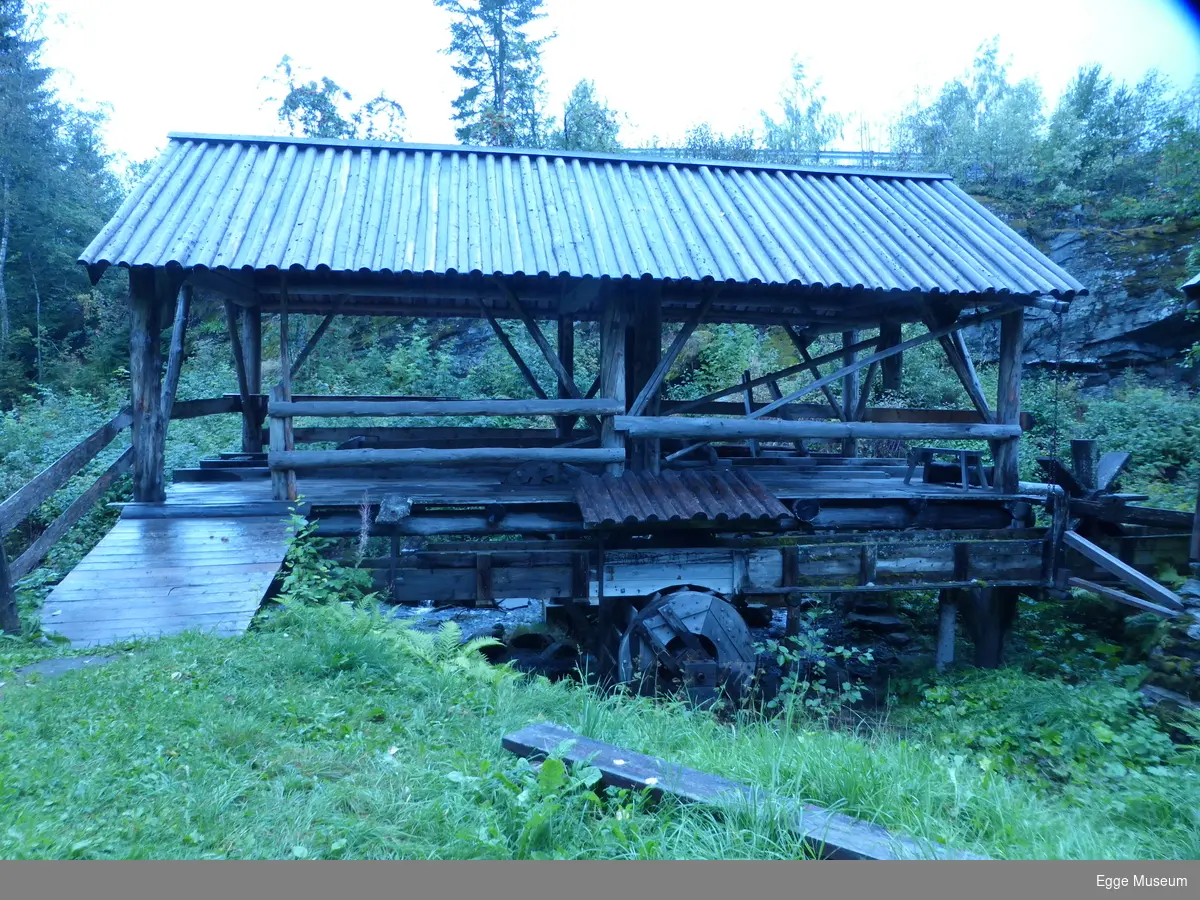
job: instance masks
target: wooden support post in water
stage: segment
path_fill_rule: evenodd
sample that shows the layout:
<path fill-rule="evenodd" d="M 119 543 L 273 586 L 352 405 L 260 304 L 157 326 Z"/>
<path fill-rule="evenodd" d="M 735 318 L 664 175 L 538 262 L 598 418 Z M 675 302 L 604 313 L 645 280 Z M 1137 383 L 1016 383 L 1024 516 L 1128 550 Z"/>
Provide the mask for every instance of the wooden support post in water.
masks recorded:
<path fill-rule="evenodd" d="M 600 395 L 624 405 L 626 396 L 625 347 L 625 296 L 622 291 L 611 289 L 605 293 L 600 332 Z M 604 416 L 601 425 L 601 448 L 625 448 L 625 435 L 616 431 L 613 416 Z M 625 470 L 623 464 L 612 463 L 606 468 L 610 474 L 619 475 Z"/>
<path fill-rule="evenodd" d="M 1020 308 L 1002 316 L 1000 323 L 999 366 L 995 422 L 1000 425 L 1018 425 L 1020 421 L 1024 309 Z M 1019 491 L 1020 437 L 997 442 L 994 446 L 993 453 L 995 460 L 995 490 L 1001 493 L 1015 493 Z"/>
<path fill-rule="evenodd" d="M 897 393 L 902 389 L 902 354 L 885 358 L 881 361 L 882 381 L 882 391 Z M 880 348 L 884 349 L 895 346 L 901 342 L 902 336 L 901 323 L 889 320 L 885 320 L 880 327 Z"/>
<path fill-rule="evenodd" d="M 262 427 L 264 412 L 260 398 L 263 392 L 262 371 L 262 315 L 259 307 L 248 307 L 241 310 L 241 337 L 243 364 L 246 372 L 247 388 L 252 399 L 249 406 L 243 405 L 242 418 L 242 451 L 248 453 L 263 452 Z"/>
<path fill-rule="evenodd" d="M 954 660 L 956 632 L 958 610 L 957 599 L 957 591 L 947 589 L 939 592 L 939 610 L 938 631 L 935 660 L 936 670 L 943 673 Z"/>
<path fill-rule="evenodd" d="M 135 501 L 157 503 L 165 500 L 165 479 L 164 466 L 166 422 L 162 415 L 162 370 L 161 333 L 163 325 L 165 273 L 148 267 L 130 268 L 130 370 L 132 422 L 132 442 L 134 449 L 133 474 L 133 495 Z"/>

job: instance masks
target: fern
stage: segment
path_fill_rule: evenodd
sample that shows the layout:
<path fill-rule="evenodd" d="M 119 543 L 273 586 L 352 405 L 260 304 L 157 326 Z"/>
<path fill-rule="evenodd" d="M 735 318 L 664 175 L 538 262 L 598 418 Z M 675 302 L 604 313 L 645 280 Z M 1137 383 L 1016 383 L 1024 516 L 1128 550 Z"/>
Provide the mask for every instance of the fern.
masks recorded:
<path fill-rule="evenodd" d="M 402 652 L 444 673 L 460 673 L 487 684 L 497 684 L 516 678 L 517 674 L 509 667 L 499 667 L 491 665 L 481 651 L 488 647 L 501 646 L 501 642 L 492 637 L 476 637 L 464 643 L 460 626 L 455 621 L 448 621 L 434 634 L 415 630 L 411 625 L 397 623 L 387 629 L 387 634 Z"/>

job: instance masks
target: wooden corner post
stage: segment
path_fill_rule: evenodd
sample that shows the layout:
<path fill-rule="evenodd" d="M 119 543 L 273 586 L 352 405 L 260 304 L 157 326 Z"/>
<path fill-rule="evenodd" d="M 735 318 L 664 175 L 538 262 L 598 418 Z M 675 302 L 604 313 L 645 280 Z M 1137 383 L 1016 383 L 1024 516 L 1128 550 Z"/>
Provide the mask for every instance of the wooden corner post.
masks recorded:
<path fill-rule="evenodd" d="M 625 324 L 628 318 L 626 309 L 627 297 L 624 292 L 610 285 L 604 296 L 604 302 L 600 325 L 600 382 L 599 393 L 603 399 L 611 399 L 624 406 L 626 399 L 626 372 L 625 359 L 626 345 Z M 601 421 L 601 448 L 625 448 L 625 435 L 616 430 L 613 416 L 605 415 Z M 624 463 L 611 463 L 606 467 L 609 474 L 620 475 L 624 470 Z"/>
<path fill-rule="evenodd" d="M 250 396 L 251 408 L 243 408 L 242 441 L 242 451 L 248 453 L 258 453 L 263 451 L 262 433 L 263 415 L 260 398 L 263 392 L 262 375 L 262 315 L 259 307 L 249 307 L 242 310 L 241 344 L 248 392 Z"/>
<path fill-rule="evenodd" d="M 1002 425 L 1019 425 L 1021 405 L 1021 387 L 1024 308 L 1019 308 L 1002 316 L 1000 320 L 1000 331 L 996 423 Z M 1016 493 L 1019 489 L 1020 436 L 999 441 L 994 445 L 995 469 L 995 487 L 999 493 Z"/>
<path fill-rule="evenodd" d="M 643 411 L 648 415 L 657 416 L 660 408 L 661 381 L 657 388 L 652 383 L 656 378 L 662 357 L 662 337 L 661 288 L 658 284 L 635 285 L 633 294 L 628 298 L 632 303 L 628 313 L 626 333 L 626 375 L 627 411 L 639 399 L 649 384 L 649 390 Z M 660 458 L 660 440 L 656 438 L 634 440 L 630 446 L 630 463 L 633 469 L 658 473 Z"/>
<path fill-rule="evenodd" d="M 147 267 L 132 267 L 130 271 L 130 379 L 132 420 L 133 471 L 133 498 L 135 502 L 156 503 L 165 501 L 165 443 L 167 422 L 164 415 L 162 390 L 163 362 L 161 340 L 168 295 L 166 272 Z"/>

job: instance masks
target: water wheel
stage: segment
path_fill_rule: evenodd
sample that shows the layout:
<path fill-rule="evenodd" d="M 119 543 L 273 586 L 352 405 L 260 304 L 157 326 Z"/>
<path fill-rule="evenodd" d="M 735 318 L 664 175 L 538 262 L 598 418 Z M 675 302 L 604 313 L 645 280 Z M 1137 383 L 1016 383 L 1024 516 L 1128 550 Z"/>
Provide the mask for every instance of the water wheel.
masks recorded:
<path fill-rule="evenodd" d="M 755 653 L 750 632 L 742 617 L 731 604 L 711 592 L 688 589 L 655 596 L 633 616 L 621 639 L 618 650 L 618 674 L 621 681 L 635 686 L 643 693 L 683 690 L 698 704 L 710 703 L 722 694 L 734 698 L 741 696 L 749 689 L 755 670 Z"/>

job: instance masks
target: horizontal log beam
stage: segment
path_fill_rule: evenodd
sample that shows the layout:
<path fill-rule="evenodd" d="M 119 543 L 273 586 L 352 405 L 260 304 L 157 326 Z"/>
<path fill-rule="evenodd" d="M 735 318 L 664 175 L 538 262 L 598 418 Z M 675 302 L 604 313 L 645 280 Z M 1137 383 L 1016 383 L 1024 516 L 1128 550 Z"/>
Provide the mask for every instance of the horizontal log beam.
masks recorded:
<path fill-rule="evenodd" d="M 758 419 L 722 419 L 710 417 L 681 418 L 617 416 L 615 420 L 616 430 L 626 432 L 632 437 L 645 437 L 718 440 L 771 439 L 787 440 L 800 439 L 831 440 L 844 438 L 910 440 L 992 440 L 1020 437 L 1020 426 L 956 423 L 807 422 Z"/>
<path fill-rule="evenodd" d="M 275 418 L 302 417 L 361 417 L 510 416 L 581 416 L 612 415 L 624 412 L 624 405 L 610 399 L 532 400 L 501 400 L 497 399 L 426 401 L 404 401 L 331 399 L 276 402 L 270 406 L 269 415 Z"/>
<path fill-rule="evenodd" d="M 1096 583 L 1079 577 L 1070 577 L 1067 583 L 1072 587 L 1076 587 L 1143 611 L 1147 611 L 1170 619 L 1180 614 L 1179 610 L 1172 609 L 1155 604 L 1114 588 Z"/>
<path fill-rule="evenodd" d="M 424 449 L 365 449 L 322 451 L 282 451 L 268 453 L 268 467 L 273 470 L 297 470 L 323 468 L 416 465 L 446 466 L 479 463 L 507 464 L 516 465 L 534 461 L 581 465 L 618 462 L 624 460 L 624 451 L 620 448 L 581 449 L 575 448 L 488 448 Z"/>
<path fill-rule="evenodd" d="M 862 422 L 984 423 L 978 411 L 971 409 L 944 409 L 879 407 L 865 409 Z M 831 420 L 834 416 L 829 407 L 824 404 L 798 402 L 783 408 L 789 419 Z M 712 401 L 698 406 L 690 406 L 688 411 L 697 415 L 718 416 L 744 416 L 744 402 L 722 401 Z M 661 415 L 676 415 L 683 404 L 680 400 L 662 403 Z M 1036 418 L 1029 412 L 1022 412 L 1020 422 L 1023 431 L 1030 431 L 1036 424 Z M 755 410 L 768 404 L 756 401 L 752 406 Z"/>
<path fill-rule="evenodd" d="M 1183 610 L 1182 600 L 1176 594 L 1080 535 L 1074 531 L 1068 530 L 1063 539 L 1066 546 L 1135 589 L 1142 591 L 1156 603 L 1176 611 Z"/>
<path fill-rule="evenodd" d="M 178 401 L 173 404 L 170 417 L 172 421 L 202 417 L 210 415 L 237 413 L 242 412 L 242 402 L 239 396 L 233 395 L 223 397 Z"/>

